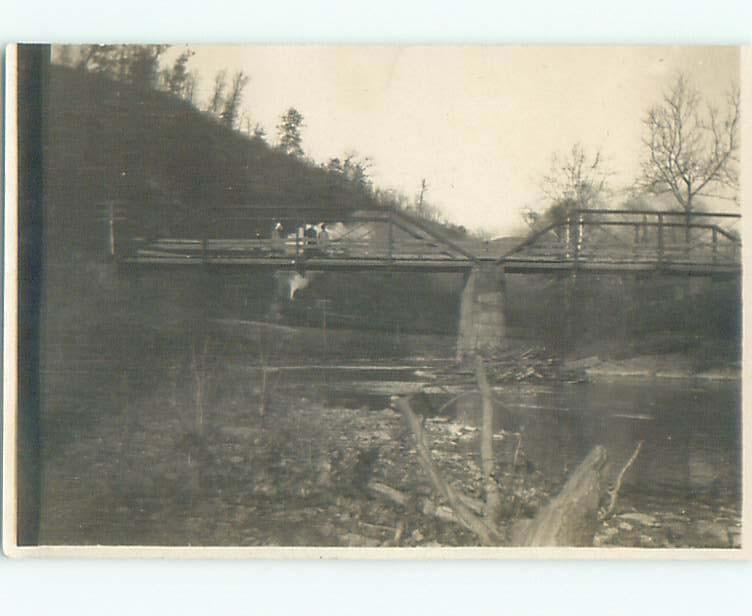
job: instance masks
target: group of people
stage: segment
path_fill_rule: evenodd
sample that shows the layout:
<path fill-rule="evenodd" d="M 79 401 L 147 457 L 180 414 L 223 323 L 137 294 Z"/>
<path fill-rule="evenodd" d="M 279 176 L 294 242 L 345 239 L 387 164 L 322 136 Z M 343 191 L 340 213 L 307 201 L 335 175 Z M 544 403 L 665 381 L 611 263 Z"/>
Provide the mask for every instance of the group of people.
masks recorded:
<path fill-rule="evenodd" d="M 328 247 L 329 237 L 326 223 L 322 223 L 320 226 L 318 232 L 314 225 L 306 225 L 304 233 L 306 247 L 316 247 L 320 250 L 324 250 Z"/>
<path fill-rule="evenodd" d="M 329 234 L 326 223 L 321 223 L 318 228 L 311 224 L 306 224 L 303 231 L 304 247 L 307 252 L 325 253 L 329 245 Z M 277 221 L 272 231 L 272 243 L 274 252 L 284 253 L 285 247 L 285 237 L 283 225 Z"/>

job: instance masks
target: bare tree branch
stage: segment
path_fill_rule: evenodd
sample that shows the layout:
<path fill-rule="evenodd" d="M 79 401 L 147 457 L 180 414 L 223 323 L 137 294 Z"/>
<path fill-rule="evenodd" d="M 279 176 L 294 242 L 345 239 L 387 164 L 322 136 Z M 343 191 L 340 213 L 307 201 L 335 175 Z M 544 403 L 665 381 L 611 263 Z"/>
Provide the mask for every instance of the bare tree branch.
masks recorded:
<path fill-rule="evenodd" d="M 610 497 L 608 506 L 601 512 L 600 517 L 602 519 L 607 519 L 611 517 L 615 511 L 616 505 L 625 474 L 633 464 L 638 456 L 643 445 L 644 441 L 639 441 L 634 451 L 620 472 L 615 483 L 613 488 L 610 492 Z"/>
<path fill-rule="evenodd" d="M 487 377 L 483 359 L 478 355 L 476 359 L 476 377 L 481 394 L 482 404 L 482 424 L 480 450 L 481 454 L 481 462 L 486 503 L 485 513 L 486 523 L 493 527 L 496 523 L 501 505 L 501 500 L 498 486 L 495 476 L 495 459 L 493 447 L 493 428 L 494 410 L 491 390 Z"/>
<path fill-rule="evenodd" d="M 728 96 L 726 115 L 722 119 L 719 111 L 709 105 L 704 113 L 700 109 L 702 100 L 699 94 L 691 85 L 686 77 L 680 74 L 664 95 L 661 104 L 649 109 L 643 122 L 648 136 L 642 140 L 646 150 L 640 182 L 643 188 L 655 194 L 670 193 L 681 207 L 689 214 L 695 209 L 694 199 L 699 196 L 715 196 L 716 190 L 712 193 L 704 192 L 707 187 L 724 188 L 732 194 L 726 197 L 735 200 L 738 192 L 737 153 L 739 146 L 737 133 L 740 114 L 740 102 L 738 88 Z"/>
<path fill-rule="evenodd" d="M 484 545 L 499 545 L 502 538 L 498 530 L 488 525 L 487 521 L 477 515 L 466 505 L 462 496 L 456 492 L 443 478 L 433 459 L 426 441 L 421 419 L 413 411 L 407 399 L 398 397 L 394 402 L 397 409 L 401 412 L 414 436 L 419 460 L 421 466 L 429 477 L 434 487 L 446 500 L 455 514 L 459 522 L 474 533 Z"/>

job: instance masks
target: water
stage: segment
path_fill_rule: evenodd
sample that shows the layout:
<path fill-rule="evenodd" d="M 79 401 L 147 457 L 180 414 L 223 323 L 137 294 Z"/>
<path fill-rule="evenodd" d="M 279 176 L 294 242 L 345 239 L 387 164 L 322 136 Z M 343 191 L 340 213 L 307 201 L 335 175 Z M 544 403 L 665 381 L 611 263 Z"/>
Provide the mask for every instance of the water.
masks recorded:
<path fill-rule="evenodd" d="M 615 476 L 627 461 L 639 442 L 643 443 L 639 456 L 624 478 L 622 492 L 635 508 L 663 508 L 681 510 L 701 503 L 740 511 L 741 505 L 741 382 L 680 379 L 616 379 L 611 381 L 588 383 L 511 383 L 495 388 L 497 413 L 496 428 L 522 433 L 526 456 L 533 465 L 553 481 L 561 482 L 595 445 L 603 445 L 608 451 L 611 477 Z M 449 398 L 456 388 L 443 393 L 436 380 L 423 378 L 437 368 L 436 363 L 417 366 L 353 366 L 297 370 L 294 382 L 288 386 L 310 392 L 313 384 L 327 404 L 366 409 L 381 409 L 388 405 L 390 394 L 430 391 L 436 407 Z"/>
<path fill-rule="evenodd" d="M 595 444 L 606 446 L 613 469 L 616 473 L 626 462 L 640 441 L 644 442 L 638 458 L 625 476 L 623 491 L 637 508 L 683 508 L 703 499 L 715 506 L 725 505 L 738 510 L 741 494 L 740 383 L 694 383 L 686 381 L 614 382 L 534 387 L 525 386 L 505 388 L 497 394 L 515 430 L 524 430 L 526 451 L 530 459 L 552 477 L 561 476 L 578 463 Z"/>

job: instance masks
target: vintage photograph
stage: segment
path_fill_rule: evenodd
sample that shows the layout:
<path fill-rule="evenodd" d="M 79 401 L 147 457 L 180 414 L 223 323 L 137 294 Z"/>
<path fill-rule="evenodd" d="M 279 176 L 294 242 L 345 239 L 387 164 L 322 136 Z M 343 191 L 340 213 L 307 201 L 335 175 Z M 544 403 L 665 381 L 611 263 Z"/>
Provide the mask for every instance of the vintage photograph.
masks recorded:
<path fill-rule="evenodd" d="M 18 45 L 8 53 L 6 156 L 16 164 L 6 181 L 4 547 L 8 553 L 48 546 L 246 547 L 248 556 L 273 554 L 275 548 L 341 548 L 363 555 L 451 556 L 457 548 L 593 548 L 608 551 L 741 553 L 742 540 L 741 51 L 736 47 L 271 46 L 89 45 Z"/>

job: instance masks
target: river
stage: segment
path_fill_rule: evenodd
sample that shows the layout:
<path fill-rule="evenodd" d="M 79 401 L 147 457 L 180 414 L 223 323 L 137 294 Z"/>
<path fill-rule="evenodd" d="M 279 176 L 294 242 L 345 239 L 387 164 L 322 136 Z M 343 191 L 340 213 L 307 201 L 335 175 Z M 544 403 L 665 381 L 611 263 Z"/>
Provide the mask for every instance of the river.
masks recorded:
<path fill-rule="evenodd" d="M 639 442 L 643 443 L 639 456 L 624 477 L 620 498 L 624 505 L 642 511 L 709 516 L 720 511 L 737 516 L 741 510 L 741 380 L 727 380 L 659 378 L 647 379 L 622 377 L 592 382 L 572 383 L 550 382 L 514 382 L 495 387 L 497 415 L 495 428 L 522 433 L 526 459 L 553 482 L 561 482 L 596 444 L 607 449 L 613 477 L 623 467 Z M 388 406 L 390 394 L 429 391 L 437 407 L 455 391 L 444 392 L 435 379 L 435 372 L 444 368 L 444 364 L 420 362 L 416 365 L 382 364 L 319 367 L 296 371 L 295 386 L 310 392 L 312 384 L 326 404 L 351 406 L 364 412 Z"/>
<path fill-rule="evenodd" d="M 511 383 L 495 388 L 499 418 L 496 425 L 508 431 L 522 431 L 530 459 L 549 475 L 565 474 L 597 444 L 605 446 L 614 462 L 627 460 L 639 441 L 645 441 L 639 458 L 625 478 L 625 485 L 633 496 L 649 498 L 691 499 L 709 490 L 726 505 L 739 506 L 741 494 L 741 382 L 736 380 L 649 379 L 641 380 L 627 377 L 595 382 L 575 383 Z M 309 389 L 313 382 L 329 404 L 342 404 L 364 409 L 375 409 L 387 406 L 392 393 L 439 389 L 432 380 L 420 380 L 421 375 L 430 374 L 435 365 L 425 363 L 418 366 L 371 365 L 322 366 L 298 370 L 293 386 Z M 437 404 L 449 397 L 436 394 Z"/>

